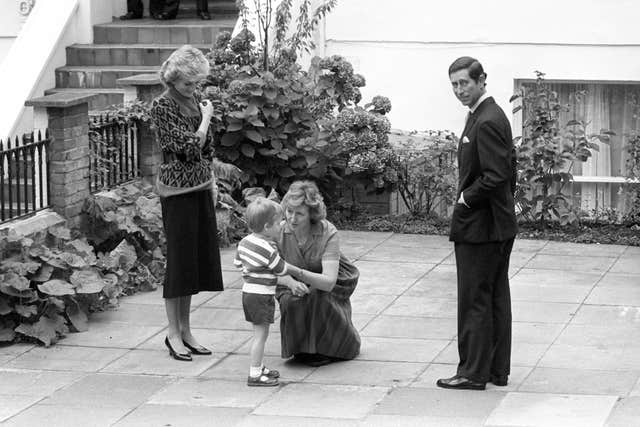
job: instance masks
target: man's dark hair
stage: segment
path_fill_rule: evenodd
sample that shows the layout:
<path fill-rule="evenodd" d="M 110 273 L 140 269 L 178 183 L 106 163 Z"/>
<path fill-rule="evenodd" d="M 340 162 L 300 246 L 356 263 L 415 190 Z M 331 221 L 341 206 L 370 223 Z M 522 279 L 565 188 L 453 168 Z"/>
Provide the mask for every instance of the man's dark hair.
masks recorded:
<path fill-rule="evenodd" d="M 449 70 L 449 75 L 461 70 L 467 69 L 471 78 L 477 83 L 481 75 L 484 75 L 486 80 L 487 75 L 484 71 L 482 66 L 480 62 L 476 59 L 468 56 L 464 56 L 457 59 L 450 65 Z"/>

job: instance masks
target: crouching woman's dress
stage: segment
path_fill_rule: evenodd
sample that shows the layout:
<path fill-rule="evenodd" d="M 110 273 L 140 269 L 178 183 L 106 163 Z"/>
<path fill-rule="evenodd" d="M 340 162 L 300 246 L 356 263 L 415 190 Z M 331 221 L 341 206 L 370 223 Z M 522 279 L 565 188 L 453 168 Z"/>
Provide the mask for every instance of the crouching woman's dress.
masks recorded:
<path fill-rule="evenodd" d="M 340 253 L 338 232 L 334 225 L 324 219 L 311 225 L 310 234 L 304 245 L 300 246 L 293 232 L 286 223 L 283 228 L 278 244 L 280 254 L 287 262 L 303 269 L 318 273 L 322 273 L 322 260 L 339 260 L 340 264 L 337 282 L 332 291 L 328 292 L 312 288 L 310 293 L 301 297 L 294 296 L 289 288 L 278 285 L 276 291 L 281 313 L 280 327 L 281 329 L 282 357 L 286 358 L 301 353 L 319 354 L 338 359 L 353 359 L 359 354 L 361 342 L 360 337 L 352 322 L 352 312 L 350 298 L 358 282 L 359 274 L 358 269 Z"/>

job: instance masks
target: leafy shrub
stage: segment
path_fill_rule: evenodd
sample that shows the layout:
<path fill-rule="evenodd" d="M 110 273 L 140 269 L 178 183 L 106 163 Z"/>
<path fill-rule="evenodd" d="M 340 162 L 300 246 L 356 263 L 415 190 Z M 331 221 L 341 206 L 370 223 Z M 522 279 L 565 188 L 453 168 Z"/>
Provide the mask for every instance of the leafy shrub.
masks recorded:
<path fill-rule="evenodd" d="M 635 132 L 627 136 L 628 140 L 626 147 L 628 155 L 626 162 L 626 175 L 629 181 L 622 187 L 626 196 L 626 203 L 627 205 L 625 213 L 622 219 L 623 223 L 630 226 L 640 226 L 640 133 Z"/>
<path fill-rule="evenodd" d="M 59 226 L 48 230 L 44 238 L 36 240 L 19 236 L 9 231 L 4 232 L 0 238 L 0 333 L 0 342 L 11 342 L 19 339 L 36 340 L 48 347 L 69 331 L 87 331 L 87 317 L 90 311 L 100 310 L 117 303 L 117 298 L 132 287 L 138 286 L 146 269 L 140 262 L 134 247 L 123 239 L 112 251 L 96 254 L 93 247 L 83 238 L 74 238 L 71 231 L 65 227 Z"/>
<path fill-rule="evenodd" d="M 309 2 L 303 2 L 294 32 L 288 39 L 286 35 L 291 21 L 292 2 L 286 0 L 280 3 L 274 15 L 275 39 L 269 40 L 271 20 L 271 1 L 257 2 L 260 27 L 260 43 L 253 45 L 256 37 L 248 28 L 247 10 L 240 1 L 240 9 L 243 15 L 244 28 L 234 39 L 227 33 L 220 34 L 209 56 L 211 70 L 204 88 L 206 96 L 219 106 L 220 115 L 214 126 L 221 142 L 217 152 L 220 160 L 241 166 L 243 186 L 257 186 L 283 193 L 291 181 L 298 179 L 314 179 L 326 192 L 337 187 L 337 182 L 347 175 L 363 179 L 370 179 L 374 186 L 383 186 L 391 158 L 387 137 L 390 126 L 384 114 L 390 110 L 389 99 L 378 97 L 364 107 L 358 106 L 362 96 L 360 90 L 365 84 L 365 79 L 354 72 L 350 63 L 340 56 L 313 59 L 309 70 L 303 70 L 297 62 L 298 53 L 312 49 L 311 35 L 318 22 L 335 5 L 335 0 L 323 2 L 313 13 L 309 9 Z"/>
<path fill-rule="evenodd" d="M 411 214 L 416 215 L 423 213 L 436 213 L 439 209 L 446 208 L 455 202 L 458 181 L 456 157 L 457 149 L 457 139 L 452 133 L 445 131 L 428 131 L 421 134 L 413 133 L 400 140 L 394 149 L 397 178 L 396 188 Z"/>
<path fill-rule="evenodd" d="M 514 113 L 522 108 L 524 112 L 522 138 L 516 138 L 516 146 L 518 165 L 518 180 L 516 194 L 516 203 L 520 211 L 520 216 L 529 221 L 547 222 L 556 220 L 563 224 L 574 223 L 579 219 L 577 208 L 573 207 L 569 196 L 563 192 L 566 185 L 570 184 L 573 178 L 571 171 L 575 162 L 585 162 L 591 155 L 591 150 L 598 150 L 598 146 L 594 141 L 598 139 L 603 142 L 608 143 L 611 132 L 603 129 L 600 134 L 586 135 L 586 123 L 582 120 L 571 120 L 566 123 L 560 123 L 560 112 L 571 110 L 571 105 L 561 104 L 556 93 L 545 84 L 544 73 L 537 71 L 535 84 L 524 88 L 510 100 L 522 99 L 522 106 L 514 107 Z M 583 95 L 577 92 L 576 96 Z"/>

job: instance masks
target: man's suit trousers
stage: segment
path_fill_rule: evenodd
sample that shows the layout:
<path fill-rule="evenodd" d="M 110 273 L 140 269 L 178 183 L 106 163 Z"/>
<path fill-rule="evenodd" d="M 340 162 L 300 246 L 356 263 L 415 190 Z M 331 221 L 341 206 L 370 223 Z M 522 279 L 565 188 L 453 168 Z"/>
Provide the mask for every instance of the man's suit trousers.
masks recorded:
<path fill-rule="evenodd" d="M 508 273 L 510 256 L 514 241 L 513 238 L 506 241 L 474 244 L 455 242 L 455 249 L 458 284 L 458 340 L 459 362 L 457 374 L 479 382 L 488 382 L 490 375 L 508 375 L 510 371 L 511 339 L 511 306 Z"/>

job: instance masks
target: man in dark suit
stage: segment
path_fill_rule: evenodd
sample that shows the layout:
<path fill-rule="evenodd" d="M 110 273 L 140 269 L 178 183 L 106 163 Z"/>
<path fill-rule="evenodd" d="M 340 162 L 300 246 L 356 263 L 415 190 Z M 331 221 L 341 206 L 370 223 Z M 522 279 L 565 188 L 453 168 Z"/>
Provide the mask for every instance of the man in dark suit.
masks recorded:
<path fill-rule="evenodd" d="M 454 242 L 457 272 L 458 308 L 458 341 L 459 363 L 455 377 L 437 380 L 438 387 L 458 389 L 484 390 L 488 381 L 500 386 L 506 386 L 510 369 L 511 339 L 511 307 L 508 275 L 510 255 L 517 230 L 517 226 L 513 196 L 516 182 L 516 161 L 510 125 L 503 111 L 486 92 L 486 75 L 481 64 L 475 58 L 461 57 L 452 63 L 449 69 L 449 76 L 455 96 L 470 110 L 458 147 L 459 182 L 458 199 L 452 215 L 450 240 Z"/>

